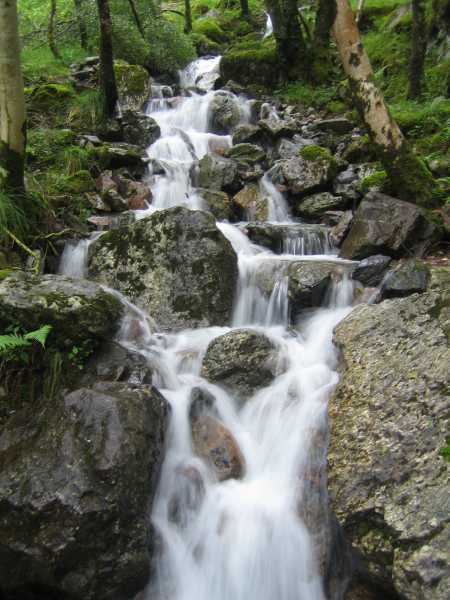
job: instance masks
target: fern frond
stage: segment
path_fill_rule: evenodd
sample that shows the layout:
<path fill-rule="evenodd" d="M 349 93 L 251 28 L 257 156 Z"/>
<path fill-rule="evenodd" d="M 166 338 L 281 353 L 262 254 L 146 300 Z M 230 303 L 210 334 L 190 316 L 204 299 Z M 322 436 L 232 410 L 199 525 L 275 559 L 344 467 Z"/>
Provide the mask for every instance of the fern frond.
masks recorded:
<path fill-rule="evenodd" d="M 52 328 L 52 325 L 44 325 L 39 329 L 28 333 L 23 336 L 25 340 L 30 341 L 36 341 L 40 343 L 45 348 L 45 343 L 48 336 Z"/>
<path fill-rule="evenodd" d="M 24 336 L 16 334 L 12 334 L 8 335 L 0 335 L 0 354 L 2 354 L 15 349 L 25 347 L 30 345 L 31 341 L 25 338 Z"/>

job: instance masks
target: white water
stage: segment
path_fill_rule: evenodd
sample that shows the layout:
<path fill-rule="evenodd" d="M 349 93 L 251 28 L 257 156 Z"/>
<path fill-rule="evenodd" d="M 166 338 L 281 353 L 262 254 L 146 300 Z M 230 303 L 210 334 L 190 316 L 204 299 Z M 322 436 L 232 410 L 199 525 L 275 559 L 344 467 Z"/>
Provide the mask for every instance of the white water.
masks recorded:
<path fill-rule="evenodd" d="M 264 39 L 272 35 L 273 31 L 273 26 L 271 18 L 269 14 L 267 12 L 266 15 L 266 23 L 265 32 L 263 38 Z"/>
<path fill-rule="evenodd" d="M 288 279 L 285 267 L 292 260 L 335 260 L 337 264 L 346 264 L 327 254 L 323 244 L 309 247 L 291 240 L 281 256 L 253 244 L 240 229 L 229 223 L 217 224 L 238 255 L 239 277 L 231 327 L 212 327 L 171 334 L 156 334 L 147 316 L 132 305 L 119 333 L 120 343 L 146 356 L 155 371 L 154 382 L 171 405 L 172 413 L 165 458 L 151 519 L 161 539 L 160 551 L 155 560 L 156 571 L 145 600 L 324 600 L 322 575 L 319 571 L 318 548 L 313 524 L 304 523 L 301 516 L 311 484 L 308 474 L 320 455 L 319 469 L 324 470 L 327 399 L 337 381 L 332 334 L 333 328 L 351 309 L 353 287 L 346 274 L 335 278 L 325 306 L 291 328 L 289 321 Z M 149 105 L 150 114 L 160 125 L 163 136 L 148 149 L 148 155 L 164 166 L 165 174 L 152 177 L 153 204 L 147 211 L 137 211 L 140 218 L 155 210 L 183 204 L 194 210 L 202 205 L 190 183 L 190 170 L 196 159 L 211 151 L 211 144 L 231 145 L 229 136 L 214 136 L 208 132 L 208 106 L 214 94 L 208 91 L 205 95 L 195 94 L 173 103 L 159 96 L 158 103 Z M 248 326 L 268 336 L 277 348 L 277 375 L 272 383 L 243 402 L 200 376 L 203 357 L 210 341 L 234 328 Z M 188 417 L 192 389 L 199 386 L 213 394 L 215 415 L 233 435 L 245 459 L 243 478 L 218 481 L 212 467 L 194 454 Z M 287 202 L 266 177 L 260 181 L 261 188 L 271 199 L 269 219 L 277 223 L 291 223 Z M 181 83 L 188 88 L 217 67 L 217 60 L 198 61 L 181 74 Z M 274 270 L 274 286 L 269 294 L 259 287 L 258 278 L 267 267 Z M 318 496 L 326 497 L 326 491 L 320 488 Z M 80 268 L 74 276 L 84 275 Z"/>

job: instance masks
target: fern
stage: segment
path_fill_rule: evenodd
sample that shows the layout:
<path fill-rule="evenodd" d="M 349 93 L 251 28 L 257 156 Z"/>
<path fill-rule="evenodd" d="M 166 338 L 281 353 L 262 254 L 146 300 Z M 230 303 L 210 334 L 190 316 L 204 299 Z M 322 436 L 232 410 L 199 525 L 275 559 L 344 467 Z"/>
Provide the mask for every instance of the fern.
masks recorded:
<path fill-rule="evenodd" d="M 40 329 L 23 334 L 19 334 L 15 333 L 7 335 L 0 335 L 0 356 L 4 356 L 13 353 L 15 350 L 27 347 L 31 345 L 33 341 L 38 342 L 44 348 L 46 340 L 52 328 L 50 325 L 43 325 Z"/>

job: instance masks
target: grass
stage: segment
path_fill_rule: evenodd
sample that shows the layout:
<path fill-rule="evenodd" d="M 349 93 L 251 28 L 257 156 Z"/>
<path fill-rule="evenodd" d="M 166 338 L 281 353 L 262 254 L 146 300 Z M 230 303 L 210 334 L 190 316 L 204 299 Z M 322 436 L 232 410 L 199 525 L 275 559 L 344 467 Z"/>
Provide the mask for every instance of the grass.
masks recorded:
<path fill-rule="evenodd" d="M 71 63 L 83 60 L 88 55 L 81 48 L 75 45 L 68 45 L 59 47 L 62 59 L 58 60 L 52 54 L 47 45 L 36 47 L 30 45 L 23 48 L 22 55 L 22 67 L 26 85 L 31 85 L 44 82 L 59 81 L 67 77 Z"/>

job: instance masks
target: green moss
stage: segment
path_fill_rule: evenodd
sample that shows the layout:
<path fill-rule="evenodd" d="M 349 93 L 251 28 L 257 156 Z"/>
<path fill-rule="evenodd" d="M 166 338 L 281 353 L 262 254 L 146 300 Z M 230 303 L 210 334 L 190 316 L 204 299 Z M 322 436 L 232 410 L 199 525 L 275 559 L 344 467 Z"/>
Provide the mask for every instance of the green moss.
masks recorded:
<path fill-rule="evenodd" d="M 387 174 L 384 170 L 380 170 L 362 179 L 360 186 L 361 192 L 365 194 L 366 193 L 373 189 L 382 190 L 387 180 Z"/>
<path fill-rule="evenodd" d="M 227 41 L 228 37 L 221 27 L 218 21 L 211 17 L 205 17 L 195 22 L 193 26 L 193 31 L 200 34 L 204 35 L 211 40 L 217 43 L 222 43 Z"/>
<path fill-rule="evenodd" d="M 114 67 L 119 93 L 125 95 L 140 95 L 146 93 L 149 80 L 149 75 L 146 69 L 140 65 L 133 65 L 123 61 L 115 61 Z"/>
<path fill-rule="evenodd" d="M 312 106 L 325 109 L 330 107 L 330 105 L 336 107 L 337 102 L 339 107 L 342 106 L 341 101 L 338 99 L 336 86 L 332 81 L 330 85 L 324 86 L 315 86 L 307 84 L 303 82 L 295 82 L 287 85 L 275 92 L 282 102 L 295 103 L 299 103 L 308 106 Z"/>
<path fill-rule="evenodd" d="M 268 88 L 272 88 L 277 85 L 280 75 L 278 67 L 278 58 L 274 43 L 269 44 L 261 44 L 256 48 L 254 44 L 245 49 L 233 49 L 225 54 L 222 59 L 221 66 L 221 71 L 226 82 L 231 79 L 243 85 L 260 85 Z"/>
<path fill-rule="evenodd" d="M 28 102 L 32 108 L 51 108 L 60 103 L 65 102 L 69 99 L 74 96 L 74 91 L 72 87 L 66 84 L 54 83 L 48 83 L 25 89 L 25 94 Z"/>
<path fill-rule="evenodd" d="M 328 150 L 319 146 L 313 145 L 303 147 L 299 153 L 301 157 L 308 161 L 313 162 L 323 160 L 334 162 L 334 158 Z"/>
<path fill-rule="evenodd" d="M 197 33 L 192 33 L 190 37 L 194 44 L 197 51 L 200 55 L 215 54 L 219 54 L 221 51 L 221 46 L 203 34 Z"/>
<path fill-rule="evenodd" d="M 450 435 L 446 440 L 446 445 L 441 448 L 440 453 L 440 454 L 446 462 L 450 462 Z"/>

